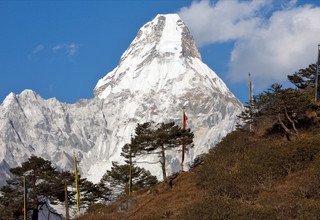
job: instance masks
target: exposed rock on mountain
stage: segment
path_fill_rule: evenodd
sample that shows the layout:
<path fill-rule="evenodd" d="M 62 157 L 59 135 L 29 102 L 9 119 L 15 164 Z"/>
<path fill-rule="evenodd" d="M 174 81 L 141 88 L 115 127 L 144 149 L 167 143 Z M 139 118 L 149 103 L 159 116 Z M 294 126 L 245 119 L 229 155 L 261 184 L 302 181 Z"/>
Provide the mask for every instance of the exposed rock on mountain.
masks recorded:
<path fill-rule="evenodd" d="M 88 100 L 81 100 L 74 104 L 61 103 L 55 99 L 45 100 L 35 93 L 27 89 L 19 95 L 11 94 L 6 98 L 0 107 L 0 159 L 2 172 L 7 169 L 5 163 L 12 167 L 24 161 L 33 154 L 49 159 L 61 169 L 70 169 L 72 165 L 72 156 L 74 151 L 78 156 L 81 171 L 89 180 L 98 181 L 112 162 L 122 160 L 120 154 L 122 146 L 129 141 L 137 124 L 149 121 L 159 122 L 172 120 L 181 125 L 181 113 L 183 108 L 188 117 L 188 126 L 195 134 L 195 147 L 186 154 L 186 163 L 215 145 L 221 138 L 234 129 L 236 117 L 242 107 L 240 103 L 229 90 L 221 79 L 206 65 L 202 61 L 193 39 L 187 27 L 175 13 L 166 15 L 159 15 L 140 29 L 136 37 L 122 56 L 117 67 L 98 82 L 94 90 L 95 98 Z M 169 173 L 178 171 L 180 156 L 178 152 L 169 152 L 167 160 Z M 161 177 L 160 165 L 154 164 L 145 164 L 140 164 L 153 172 L 151 173 Z M 154 161 L 158 159 L 150 156 L 139 161 Z"/>

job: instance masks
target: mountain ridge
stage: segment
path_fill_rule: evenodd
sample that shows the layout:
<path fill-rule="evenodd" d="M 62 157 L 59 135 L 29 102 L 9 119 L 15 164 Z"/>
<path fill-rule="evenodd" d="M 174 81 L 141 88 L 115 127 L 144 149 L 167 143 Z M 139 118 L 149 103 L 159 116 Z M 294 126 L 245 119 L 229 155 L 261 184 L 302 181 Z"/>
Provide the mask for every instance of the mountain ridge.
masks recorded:
<path fill-rule="evenodd" d="M 188 29 L 177 15 L 159 15 L 141 28 L 136 37 L 122 56 L 117 67 L 100 80 L 94 90 L 95 98 L 80 100 L 73 104 L 62 103 L 54 98 L 46 100 L 36 93 L 28 89 L 17 95 L 10 93 L 0 106 L 0 144 L 5 147 L 0 150 L 0 160 L 5 160 L 11 167 L 19 164 L 33 154 L 52 161 L 61 169 L 71 169 L 73 151 L 77 156 L 82 174 L 90 180 L 98 182 L 107 169 L 109 169 L 113 160 L 121 162 L 120 152 L 123 145 L 129 142 L 137 123 L 149 121 L 161 122 L 169 120 L 181 125 L 181 112 L 183 108 L 188 115 L 188 127 L 195 132 L 195 147 L 186 156 L 186 164 L 193 160 L 196 156 L 207 151 L 217 143 L 228 133 L 234 129 L 236 117 L 243 106 L 228 89 L 224 83 L 208 66 L 204 64 Z M 169 152 L 167 160 L 169 174 L 178 170 L 180 155 L 176 152 Z M 146 164 L 142 165 L 160 178 L 161 172 L 159 167 Z M 153 156 L 140 159 L 157 160 Z"/>

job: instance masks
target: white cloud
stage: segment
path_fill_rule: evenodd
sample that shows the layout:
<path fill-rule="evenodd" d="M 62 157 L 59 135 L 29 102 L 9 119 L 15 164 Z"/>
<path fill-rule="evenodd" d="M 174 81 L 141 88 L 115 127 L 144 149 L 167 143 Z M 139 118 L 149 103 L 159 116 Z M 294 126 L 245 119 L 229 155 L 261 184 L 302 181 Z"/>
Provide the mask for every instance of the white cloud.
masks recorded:
<path fill-rule="evenodd" d="M 31 59 L 36 55 L 43 51 L 45 48 L 45 46 L 41 44 L 38 44 L 32 51 L 28 56 L 29 59 Z"/>
<path fill-rule="evenodd" d="M 296 1 L 291 1 L 279 9 L 271 12 L 267 18 L 264 12 L 271 9 L 270 1 L 265 0 L 257 1 L 245 1 L 231 0 L 229 1 L 218 1 L 215 5 L 207 1 L 193 2 L 190 7 L 182 8 L 179 14 L 189 27 L 199 45 L 202 46 L 213 43 L 231 41 L 235 42 L 231 55 L 229 65 L 229 78 L 234 82 L 240 82 L 246 80 L 248 72 L 251 72 L 255 81 L 255 85 L 261 89 L 276 81 L 278 82 L 285 80 L 287 75 L 316 61 L 317 46 L 320 41 L 320 7 L 316 7 L 311 5 L 296 6 Z"/>
<path fill-rule="evenodd" d="M 181 17 L 187 24 L 193 33 L 198 45 L 201 46 L 206 44 L 240 39 L 245 37 L 256 29 L 257 29 L 261 22 L 261 18 L 257 16 L 258 12 L 263 8 L 268 6 L 270 2 L 269 0 L 260 0 L 239 2 L 235 0 L 231 0 L 227 1 L 219 1 L 215 4 L 208 1 L 193 2 L 190 7 L 185 7 L 181 9 L 179 13 Z"/>
<path fill-rule="evenodd" d="M 32 54 L 36 54 L 39 53 L 44 50 L 45 47 L 41 44 L 40 44 L 36 46 L 33 51 Z"/>
<path fill-rule="evenodd" d="M 80 45 L 76 43 L 72 42 L 68 42 L 70 43 L 62 43 L 57 45 L 52 48 L 53 52 L 56 53 L 61 52 L 59 51 L 65 52 L 68 56 L 72 56 L 76 55 L 77 51 L 78 52 Z"/>

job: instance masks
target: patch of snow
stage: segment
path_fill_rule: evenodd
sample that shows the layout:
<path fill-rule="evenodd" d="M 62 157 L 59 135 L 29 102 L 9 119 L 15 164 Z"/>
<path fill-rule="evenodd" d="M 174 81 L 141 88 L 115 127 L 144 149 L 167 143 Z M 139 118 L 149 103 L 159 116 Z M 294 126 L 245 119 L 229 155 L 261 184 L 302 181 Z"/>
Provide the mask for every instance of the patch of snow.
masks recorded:
<path fill-rule="evenodd" d="M 201 61 L 201 57 L 187 28 L 176 14 L 158 16 L 140 28 L 138 34 L 129 47 L 123 54 L 117 66 L 103 78 L 99 80 L 94 90 L 95 98 L 88 100 L 83 99 L 73 104 L 60 102 L 53 98 L 46 100 L 31 90 L 25 90 L 20 95 L 9 94 L 0 107 L 0 147 L 0 161 L 5 160 L 9 167 L 18 166 L 32 155 L 40 156 L 51 161 L 60 169 L 73 171 L 73 152 L 77 155 L 80 171 L 83 176 L 96 183 L 111 166 L 112 161 L 124 161 L 120 155 L 122 147 L 129 142 L 137 124 L 149 121 L 160 122 L 174 121 L 181 126 L 181 111 L 185 111 L 188 117 L 187 125 L 195 134 L 194 142 L 195 146 L 186 156 L 185 164 L 193 160 L 197 155 L 206 152 L 222 139 L 226 134 L 235 128 L 236 115 L 240 113 L 242 105 L 229 90 L 217 74 Z M 161 180 L 162 174 L 159 164 L 148 164 L 143 161 L 158 161 L 157 156 L 147 156 L 139 159 L 139 163 Z M 178 170 L 181 156 L 177 151 L 170 151 L 167 158 L 167 168 L 169 174 Z M 3 168 L 3 173 L 7 172 L 9 168 Z"/>

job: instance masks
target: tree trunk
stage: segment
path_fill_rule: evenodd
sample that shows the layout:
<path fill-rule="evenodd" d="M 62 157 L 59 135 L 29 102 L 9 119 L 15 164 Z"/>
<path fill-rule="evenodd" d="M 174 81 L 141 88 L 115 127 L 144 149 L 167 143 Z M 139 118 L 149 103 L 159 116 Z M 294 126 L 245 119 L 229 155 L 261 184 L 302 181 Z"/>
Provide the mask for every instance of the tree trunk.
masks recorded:
<path fill-rule="evenodd" d="M 291 141 L 290 134 L 286 133 L 285 134 L 288 141 Z"/>
<path fill-rule="evenodd" d="M 167 178 L 166 173 L 166 163 L 165 159 L 166 161 L 165 153 L 165 149 L 163 144 L 161 147 L 161 154 L 160 161 L 162 168 L 163 177 L 163 181 L 166 181 Z"/>
<path fill-rule="evenodd" d="M 287 118 L 290 122 L 291 123 L 294 130 L 298 139 L 299 140 L 300 140 L 300 136 L 298 131 L 295 125 L 295 123 L 289 116 L 286 109 L 285 108 L 285 113 Z"/>
<path fill-rule="evenodd" d="M 285 126 L 285 125 L 282 120 L 280 116 L 280 114 L 278 114 L 278 120 L 281 126 L 289 136 L 293 133 Z M 287 137 L 288 139 L 288 136 Z"/>
<path fill-rule="evenodd" d="M 129 183 L 128 190 L 128 194 L 130 197 L 132 190 L 132 160 L 131 151 L 130 149 L 129 162 L 129 168 L 130 166 L 129 175 Z"/>
<path fill-rule="evenodd" d="M 38 220 L 39 218 L 38 219 L 39 215 L 38 217 L 39 213 L 39 210 L 37 209 L 33 209 L 32 218 L 32 220 Z"/>
<path fill-rule="evenodd" d="M 185 146 L 183 143 L 182 148 L 182 157 L 181 162 L 180 166 L 181 164 L 181 168 L 180 172 L 183 172 L 184 165 L 185 153 Z"/>

